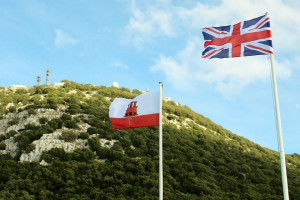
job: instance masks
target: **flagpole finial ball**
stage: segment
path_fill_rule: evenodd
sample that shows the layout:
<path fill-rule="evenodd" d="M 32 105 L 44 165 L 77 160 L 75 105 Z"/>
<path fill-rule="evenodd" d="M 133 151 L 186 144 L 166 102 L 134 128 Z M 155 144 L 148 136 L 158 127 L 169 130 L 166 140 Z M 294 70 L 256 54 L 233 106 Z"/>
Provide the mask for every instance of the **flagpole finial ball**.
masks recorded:
<path fill-rule="evenodd" d="M 118 82 L 113 82 L 112 87 L 114 87 L 118 88 L 119 86 Z"/>

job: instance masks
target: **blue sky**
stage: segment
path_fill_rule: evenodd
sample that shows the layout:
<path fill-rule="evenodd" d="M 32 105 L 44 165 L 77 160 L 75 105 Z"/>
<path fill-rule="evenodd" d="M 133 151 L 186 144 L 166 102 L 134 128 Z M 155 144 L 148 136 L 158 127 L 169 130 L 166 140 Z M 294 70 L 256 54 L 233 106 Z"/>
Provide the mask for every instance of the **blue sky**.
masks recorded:
<path fill-rule="evenodd" d="M 278 150 L 273 95 L 270 72 L 270 64 L 268 56 L 257 56 L 241 58 L 205 60 L 201 58 L 203 47 L 203 39 L 201 31 L 202 27 L 227 25 L 254 18 L 269 12 L 271 24 L 282 124 L 285 153 L 300 153 L 300 78 L 299 54 L 300 28 L 299 0 L 222 0 L 204 1 L 188 0 L 184 1 L 176 0 L 145 0 L 141 1 L 127 0 L 96 1 L 66 0 L 43 1 L 33 0 L 7 1 L 1 0 L 0 8 L 0 86 L 21 85 L 32 86 L 36 84 L 37 75 L 40 75 L 44 84 L 47 68 L 51 71 L 49 83 L 59 82 L 65 79 L 81 83 L 110 86 L 116 80 L 120 87 L 143 90 L 158 91 L 158 81 L 164 82 L 164 96 L 189 107 L 227 129 L 267 148 Z"/>

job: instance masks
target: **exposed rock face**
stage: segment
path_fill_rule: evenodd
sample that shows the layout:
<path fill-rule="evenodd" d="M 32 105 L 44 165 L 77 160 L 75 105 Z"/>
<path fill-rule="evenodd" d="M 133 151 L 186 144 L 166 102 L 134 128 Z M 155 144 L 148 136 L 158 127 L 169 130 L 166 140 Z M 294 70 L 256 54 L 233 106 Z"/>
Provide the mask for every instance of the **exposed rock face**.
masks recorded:
<path fill-rule="evenodd" d="M 14 103 L 9 103 L 6 105 L 6 109 L 8 109 L 13 106 L 14 106 Z"/>
<path fill-rule="evenodd" d="M 183 120 L 179 120 L 179 117 L 173 114 L 165 113 L 165 116 L 163 116 L 163 120 L 164 119 L 166 123 L 171 123 L 175 125 L 178 129 L 185 128 L 190 128 L 194 125 L 195 125 L 204 130 L 207 130 L 207 127 L 204 126 L 196 123 L 194 120 L 187 118 L 186 118 Z"/>
<path fill-rule="evenodd" d="M 64 86 L 64 82 L 55 82 L 57 83 L 53 83 L 51 86 L 55 88 L 59 88 Z"/>
<path fill-rule="evenodd" d="M 111 148 L 113 145 L 117 140 L 107 140 L 103 138 L 101 138 L 100 141 L 100 143 L 102 147 L 106 147 Z"/>
<path fill-rule="evenodd" d="M 28 87 L 24 85 L 12 85 L 8 88 L 14 91 L 16 91 L 18 89 L 26 89 L 27 91 Z"/>
<path fill-rule="evenodd" d="M 78 139 L 76 141 L 72 142 L 66 142 L 63 140 L 59 139 L 61 135 L 61 130 L 50 134 L 44 134 L 40 139 L 33 142 L 34 146 L 35 144 L 35 149 L 29 153 L 23 153 L 20 158 L 20 162 L 28 161 L 29 162 L 36 161 L 38 162 L 40 160 L 41 156 L 44 151 L 48 151 L 54 148 L 59 148 L 64 149 L 65 152 L 72 152 L 77 149 L 86 148 L 88 148 L 88 140 Z M 103 138 L 99 139 L 101 146 L 111 148 L 113 145 L 117 140 L 107 140 Z M 89 136 L 92 137 L 97 137 L 96 133 L 95 135 Z"/>
<path fill-rule="evenodd" d="M 30 123 L 35 125 L 39 125 L 39 120 L 41 117 L 45 117 L 49 120 L 56 118 L 59 118 L 63 113 L 62 111 L 58 111 L 51 109 L 49 109 L 41 108 L 36 110 L 37 114 L 28 116 L 28 111 L 23 111 L 19 113 L 9 113 L 3 116 L 4 119 L 0 120 L 0 134 L 3 134 L 9 132 L 10 130 L 14 130 L 17 131 L 25 128 L 25 125 Z M 8 125 L 8 122 L 15 118 L 17 118 L 20 120 L 19 123 L 11 126 Z"/>
<path fill-rule="evenodd" d="M 49 120 L 53 119 L 58 118 L 63 114 L 63 111 L 58 111 L 51 109 L 40 108 L 35 110 L 36 114 L 29 116 L 28 111 L 23 111 L 19 113 L 10 113 L 6 114 L 0 122 L 0 135 L 5 134 L 12 130 L 18 131 L 25 128 L 25 125 L 29 124 L 40 125 L 39 120 L 41 117 L 45 117 Z M 78 139 L 73 143 L 69 143 L 59 139 L 59 137 L 64 129 L 62 129 L 50 134 L 44 134 L 40 139 L 33 142 L 35 148 L 32 152 L 28 153 L 23 153 L 20 158 L 20 161 L 38 161 L 43 151 L 47 151 L 53 148 L 63 148 L 66 152 L 70 152 L 77 148 L 81 148 L 85 147 L 85 141 Z M 0 154 L 5 154 L 9 153 L 13 158 L 17 154 L 18 150 L 17 143 L 14 142 L 14 138 L 10 136 L 10 138 L 3 141 L 6 145 L 6 149 L 0 151 Z M 78 124 L 81 131 L 86 131 L 89 126 L 90 125 L 83 123 Z M 16 117 L 20 121 L 16 124 L 11 126 L 7 123 Z"/>
<path fill-rule="evenodd" d="M 58 131 L 50 134 L 44 134 L 40 139 L 33 142 L 34 146 L 35 144 L 35 149 L 29 153 L 23 153 L 20 158 L 20 162 L 27 161 L 31 162 L 34 161 L 39 161 L 43 151 L 48 151 L 54 148 L 61 148 L 65 150 L 67 152 L 72 152 L 76 149 L 81 148 L 85 148 L 89 147 L 86 144 L 86 140 L 78 139 L 76 141 L 72 142 L 66 142 L 58 138 L 61 136 L 61 132 L 58 132 Z"/>
<path fill-rule="evenodd" d="M 13 157 L 17 154 L 18 150 L 17 143 L 15 143 L 13 137 L 12 137 L 8 139 L 7 139 L 4 141 L 6 145 L 6 149 L 4 150 L 0 150 L 0 154 L 9 154 Z"/>
<path fill-rule="evenodd" d="M 46 166 L 49 165 L 46 161 L 42 160 L 40 163 L 40 165 Z"/>
<path fill-rule="evenodd" d="M 48 151 L 54 148 L 59 148 L 63 149 L 67 152 L 72 152 L 77 149 L 84 148 L 88 148 L 88 140 L 77 139 L 73 142 L 67 142 L 61 139 L 60 138 L 62 132 L 69 129 L 64 127 L 61 129 L 59 129 L 52 133 L 45 134 L 38 140 L 33 141 L 32 143 L 35 147 L 31 152 L 27 153 L 22 153 L 20 157 L 20 163 L 25 161 L 30 162 L 34 161 L 39 162 L 42 155 L 44 151 Z M 59 107 L 58 111 L 51 109 L 46 109 L 44 108 L 36 109 L 36 114 L 30 115 L 29 116 L 28 111 L 23 111 L 19 113 L 9 113 L 3 116 L 3 118 L 0 122 L 0 135 L 6 134 L 12 130 L 17 131 L 17 132 L 25 128 L 25 125 L 29 124 L 40 125 L 39 118 L 45 117 L 49 120 L 60 118 L 66 108 L 64 107 Z M 16 156 L 19 150 L 17 144 L 14 140 L 14 137 L 11 137 L 2 141 L 6 144 L 5 150 L 0 150 L 0 154 L 9 154 L 13 157 Z M 117 140 L 107 140 L 103 138 L 99 138 L 100 146 L 111 148 Z M 79 130 L 73 130 L 77 135 L 81 132 L 86 132 L 90 125 L 83 122 L 77 124 Z M 17 124 L 11 126 L 7 123 L 14 119 L 18 119 L 19 120 Z M 42 165 L 46 165 L 49 163 L 42 161 L 39 163 Z M 89 137 L 99 137 L 95 134 Z"/>

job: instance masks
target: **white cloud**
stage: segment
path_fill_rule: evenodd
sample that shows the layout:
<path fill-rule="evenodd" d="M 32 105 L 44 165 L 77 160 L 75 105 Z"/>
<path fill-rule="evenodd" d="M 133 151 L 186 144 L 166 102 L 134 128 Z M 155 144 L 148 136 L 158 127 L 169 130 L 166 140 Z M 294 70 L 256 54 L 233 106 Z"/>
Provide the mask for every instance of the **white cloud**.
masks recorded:
<path fill-rule="evenodd" d="M 267 0 L 263 1 L 259 0 L 245 0 L 241 1 L 231 0 L 223 0 L 220 4 L 213 6 L 198 2 L 194 7 L 190 9 L 182 7 L 178 9 L 178 15 L 181 20 L 182 18 L 183 25 L 190 29 L 200 30 L 200 28 L 210 26 L 216 26 L 227 25 L 254 18 L 262 15 L 266 12 L 269 12 L 271 23 L 272 34 L 275 51 L 278 50 L 300 49 L 299 45 L 296 45 L 300 38 L 300 27 L 297 25 L 300 24 L 300 14 L 298 11 L 300 7 L 296 0 L 287 1 L 279 0 Z"/>
<path fill-rule="evenodd" d="M 56 35 L 54 40 L 55 46 L 59 47 L 63 47 L 70 44 L 77 44 L 78 42 L 79 41 L 73 38 L 68 34 L 59 29 L 55 29 L 55 31 Z"/>
<path fill-rule="evenodd" d="M 217 26 L 233 24 L 260 16 L 268 12 L 271 19 L 271 25 L 276 64 L 276 70 L 278 78 L 286 78 L 290 76 L 293 64 L 288 60 L 283 60 L 280 56 L 281 53 L 285 54 L 296 55 L 288 53 L 294 50 L 300 50 L 298 43 L 300 39 L 300 22 L 299 3 L 295 0 L 286 1 L 282 0 L 245 0 L 241 1 L 231 0 L 221 0 L 219 4 L 212 4 L 199 2 L 185 6 L 178 6 L 172 5 L 172 1 L 166 1 L 162 6 L 155 3 L 137 6 L 134 0 L 132 6 L 132 16 L 127 27 L 128 32 L 133 43 L 140 47 L 155 37 L 158 42 L 160 38 L 170 39 L 170 42 L 178 42 L 175 40 L 186 40 L 186 45 L 184 49 L 178 50 L 176 55 L 166 56 L 161 52 L 159 57 L 151 68 L 151 71 L 161 71 L 165 73 L 168 82 L 172 83 L 176 87 L 180 89 L 193 89 L 194 83 L 201 82 L 210 83 L 214 85 L 217 90 L 223 93 L 234 92 L 239 91 L 246 86 L 255 82 L 269 79 L 270 75 L 270 64 L 267 56 L 259 56 L 243 58 L 205 60 L 201 58 L 201 53 L 203 49 L 203 41 L 201 32 L 201 28 L 209 26 Z"/>
<path fill-rule="evenodd" d="M 167 81 L 171 83 L 176 87 L 180 89 L 185 89 L 189 87 L 190 85 L 188 80 L 189 80 L 191 75 L 189 71 L 185 65 L 182 65 L 182 63 L 177 63 L 173 58 L 161 56 L 159 60 L 157 62 L 151 69 L 151 71 L 162 71 L 166 74 L 167 80 Z"/>
<path fill-rule="evenodd" d="M 137 47 L 141 47 L 143 45 L 144 41 L 150 39 L 154 37 L 159 36 L 175 37 L 176 35 L 173 18 L 174 13 L 169 11 L 165 9 L 161 10 L 151 5 L 145 9 L 140 8 L 136 6 L 135 1 L 132 1 L 131 10 L 132 15 L 129 20 L 129 23 L 126 28 L 128 33 L 128 37 L 127 40 L 134 43 Z"/>
<path fill-rule="evenodd" d="M 195 38 L 187 43 L 186 47 L 176 55 L 172 57 L 166 57 L 162 55 L 160 57 L 156 62 L 156 64 L 149 69 L 152 71 L 160 71 L 164 72 L 167 78 L 167 81 L 174 85 L 176 88 L 184 90 L 189 89 L 193 90 L 197 82 L 204 82 L 213 84 L 217 90 L 226 95 L 232 93 L 238 92 L 247 85 L 259 81 L 264 81 L 270 77 L 270 64 L 267 56 L 259 56 L 238 58 L 226 59 L 202 59 L 201 54 L 200 47 L 202 44 L 199 39 Z M 290 63 L 286 61 L 275 64 L 277 75 L 280 78 L 285 78 L 290 76 L 291 70 Z"/>
<path fill-rule="evenodd" d="M 128 69 L 128 65 L 127 65 L 120 61 L 114 61 L 112 64 L 112 66 L 117 68 Z"/>
<path fill-rule="evenodd" d="M 300 47 L 297 43 L 300 39 L 300 15 L 298 11 L 300 9 L 300 5 L 297 0 L 291 0 L 287 1 L 281 0 L 245 0 L 241 1 L 231 0 L 223 0 L 218 4 L 210 5 L 212 4 L 198 2 L 193 5 L 188 7 L 172 5 L 172 1 L 166 1 L 162 4 L 157 3 L 156 1 L 138 6 L 133 0 L 132 2 L 131 11 L 132 15 L 126 28 L 128 32 L 130 41 L 140 47 L 147 41 L 160 36 L 173 38 L 179 34 L 186 34 L 185 30 L 193 34 L 197 35 L 201 34 L 201 28 L 209 26 L 216 26 L 227 25 L 254 18 L 262 15 L 266 12 L 268 12 L 271 19 L 271 24 L 272 34 L 275 52 L 279 50 L 288 51 L 292 49 L 300 50 Z"/>

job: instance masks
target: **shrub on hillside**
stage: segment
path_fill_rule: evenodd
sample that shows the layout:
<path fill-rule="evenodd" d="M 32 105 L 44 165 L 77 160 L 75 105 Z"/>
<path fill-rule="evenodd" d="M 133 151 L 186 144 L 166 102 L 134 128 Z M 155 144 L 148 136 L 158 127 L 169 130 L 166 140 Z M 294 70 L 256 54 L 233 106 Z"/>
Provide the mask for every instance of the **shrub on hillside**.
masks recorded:
<path fill-rule="evenodd" d="M 1 106 L 0 104 L 0 120 L 3 119 L 3 115 L 6 111 L 6 110 L 5 106 Z"/>
<path fill-rule="evenodd" d="M 39 118 L 39 120 L 40 124 L 44 124 L 49 120 L 45 117 L 43 117 Z"/>
<path fill-rule="evenodd" d="M 112 150 L 122 152 L 123 150 L 122 146 L 121 146 L 120 142 L 115 142 L 111 149 Z"/>
<path fill-rule="evenodd" d="M 41 104 L 41 99 L 40 95 L 34 95 L 30 100 L 30 102 L 37 106 L 40 106 Z"/>
<path fill-rule="evenodd" d="M 22 108 L 18 108 L 17 112 L 19 113 L 25 110 Z"/>
<path fill-rule="evenodd" d="M 14 106 L 12 106 L 8 108 L 9 112 L 13 113 L 16 112 L 16 107 Z"/>
<path fill-rule="evenodd" d="M 89 134 L 86 132 L 81 132 L 78 138 L 83 139 L 88 139 L 89 138 Z"/>
<path fill-rule="evenodd" d="M 2 142 L 0 144 L 0 150 L 5 150 L 6 146 L 6 144 Z"/>
<path fill-rule="evenodd" d="M 0 135 L 0 142 L 1 142 L 6 139 L 6 136 L 4 135 Z"/>
<path fill-rule="evenodd" d="M 81 112 L 80 106 L 78 104 L 72 103 L 74 104 L 70 104 L 66 111 L 67 112 L 73 115 Z"/>
<path fill-rule="evenodd" d="M 73 119 L 72 118 L 72 116 L 68 114 L 65 114 L 65 113 L 61 115 L 60 119 L 64 121 L 69 120 Z"/>
<path fill-rule="evenodd" d="M 57 110 L 57 103 L 58 99 L 53 98 L 49 98 L 48 100 L 47 98 L 47 103 L 45 107 L 50 109 Z"/>
<path fill-rule="evenodd" d="M 133 93 L 138 95 L 142 93 L 142 92 L 137 89 L 133 89 L 132 92 Z"/>
<path fill-rule="evenodd" d="M 81 162 L 89 162 L 95 158 L 95 154 L 89 149 L 84 148 L 82 149 L 76 149 L 74 152 L 70 153 L 70 156 L 72 160 L 75 160 Z"/>
<path fill-rule="evenodd" d="M 61 129 L 63 124 L 63 120 L 59 118 L 57 119 L 53 119 L 49 121 L 48 120 L 48 125 L 52 127 L 54 130 L 59 129 Z"/>
<path fill-rule="evenodd" d="M 87 130 L 87 131 L 90 135 L 97 134 L 97 129 L 94 127 L 89 127 Z"/>
<path fill-rule="evenodd" d="M 69 159 L 69 155 L 66 153 L 64 149 L 58 148 L 54 148 L 50 150 L 46 152 L 47 151 L 44 151 L 41 157 L 41 160 L 44 160 L 49 163 L 53 161 L 54 160 L 56 160 L 65 161 Z"/>
<path fill-rule="evenodd" d="M 6 132 L 6 137 L 7 139 L 11 137 L 15 137 L 13 136 L 16 135 L 18 132 L 14 130 L 10 130 L 7 134 Z"/>
<path fill-rule="evenodd" d="M 74 119 L 72 120 L 76 121 L 76 123 L 80 122 L 81 121 L 80 117 L 76 116 L 72 118 Z"/>
<path fill-rule="evenodd" d="M 28 110 L 28 114 L 29 116 L 32 115 L 36 114 L 36 112 L 33 108 L 29 108 Z"/>
<path fill-rule="evenodd" d="M 13 118 L 12 120 L 7 123 L 11 126 L 19 123 L 20 119 L 19 121 L 19 118 Z"/>
<path fill-rule="evenodd" d="M 39 132 L 44 134 L 48 133 L 52 133 L 56 130 L 54 129 L 49 125 L 47 124 L 44 125 L 41 125 L 39 129 L 38 130 Z"/>
<path fill-rule="evenodd" d="M 15 137 L 14 136 L 14 141 L 18 143 L 18 146 L 19 150 L 24 151 L 25 151 L 25 150 L 30 143 L 31 143 L 30 138 L 25 135 L 26 134 L 23 134 L 19 135 Z"/>
<path fill-rule="evenodd" d="M 88 143 L 90 147 L 91 150 L 94 151 L 99 151 L 100 147 L 101 149 L 101 145 L 99 139 L 100 138 L 93 137 L 89 139 L 88 138 Z"/>
<path fill-rule="evenodd" d="M 32 123 L 29 123 L 25 125 L 24 129 L 27 130 L 36 130 L 40 127 L 38 126 L 36 126 L 36 125 Z"/>
<path fill-rule="evenodd" d="M 35 149 L 35 145 L 31 143 L 32 144 L 30 144 L 25 148 L 25 152 L 28 153 L 29 153 Z"/>
<path fill-rule="evenodd" d="M 68 120 L 64 122 L 64 126 L 71 129 L 73 128 L 77 128 L 77 124 L 76 121 L 72 120 Z"/>
<path fill-rule="evenodd" d="M 67 142 L 74 142 L 77 138 L 77 134 L 72 131 L 63 131 L 61 137 L 60 135 L 60 139 L 61 139 Z"/>
<path fill-rule="evenodd" d="M 21 89 L 17 89 L 15 92 L 16 94 L 20 94 L 23 95 L 27 93 L 27 92 L 28 91 L 23 88 L 19 88 Z"/>

